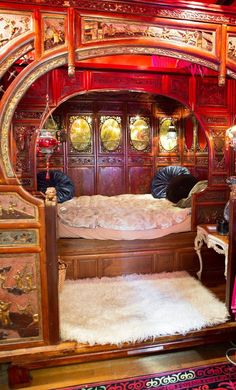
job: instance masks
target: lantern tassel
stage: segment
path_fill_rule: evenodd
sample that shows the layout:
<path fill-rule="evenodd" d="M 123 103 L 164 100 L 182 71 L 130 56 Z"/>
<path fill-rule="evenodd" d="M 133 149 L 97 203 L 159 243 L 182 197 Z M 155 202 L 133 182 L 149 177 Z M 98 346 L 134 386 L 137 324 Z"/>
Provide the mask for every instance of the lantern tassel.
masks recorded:
<path fill-rule="evenodd" d="M 46 180 L 49 180 L 50 179 L 49 168 L 49 160 L 47 160 L 46 167 Z"/>

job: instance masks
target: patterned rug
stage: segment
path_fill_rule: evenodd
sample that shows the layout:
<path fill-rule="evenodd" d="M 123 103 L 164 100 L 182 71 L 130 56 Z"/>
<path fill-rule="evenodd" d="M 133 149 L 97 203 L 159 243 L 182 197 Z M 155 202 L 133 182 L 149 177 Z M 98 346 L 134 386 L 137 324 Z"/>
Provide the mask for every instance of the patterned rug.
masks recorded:
<path fill-rule="evenodd" d="M 225 389 L 230 390 L 236 390 L 236 366 L 226 363 L 216 364 L 209 366 L 200 366 L 192 368 L 179 370 L 180 371 L 172 371 L 129 378 L 125 379 L 108 381 L 99 383 L 92 383 L 62 388 L 59 390 L 138 390 L 151 389 L 174 390 L 178 389 L 199 390 L 217 389 L 221 390 Z"/>

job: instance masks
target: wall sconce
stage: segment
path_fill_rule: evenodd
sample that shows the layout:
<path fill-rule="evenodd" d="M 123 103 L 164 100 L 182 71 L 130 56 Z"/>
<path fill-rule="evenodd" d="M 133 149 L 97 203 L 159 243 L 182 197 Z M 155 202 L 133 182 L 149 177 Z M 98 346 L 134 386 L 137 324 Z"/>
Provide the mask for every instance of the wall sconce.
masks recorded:
<path fill-rule="evenodd" d="M 177 138 L 177 131 L 175 125 L 174 126 L 173 122 L 171 122 L 167 131 L 167 135 L 166 135 L 168 140 L 176 140 Z"/>
<path fill-rule="evenodd" d="M 227 128 L 226 135 L 226 141 L 234 150 L 235 152 L 236 150 L 236 125 L 233 125 L 233 126 L 228 129 Z"/>

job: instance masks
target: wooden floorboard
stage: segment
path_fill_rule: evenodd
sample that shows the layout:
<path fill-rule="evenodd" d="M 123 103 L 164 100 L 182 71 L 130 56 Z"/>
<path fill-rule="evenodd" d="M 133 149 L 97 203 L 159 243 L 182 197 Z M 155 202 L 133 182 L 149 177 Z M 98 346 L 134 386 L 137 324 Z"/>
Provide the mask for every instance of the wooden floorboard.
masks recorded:
<path fill-rule="evenodd" d="M 227 342 L 208 346 L 202 346 L 188 349 L 148 356 L 139 357 L 132 357 L 85 363 L 80 364 L 66 365 L 59 367 L 37 369 L 31 370 L 32 384 L 26 389 L 43 390 L 55 389 L 64 386 L 68 386 L 82 384 L 86 384 L 93 382 L 120 379 L 135 376 L 162 372 L 166 371 L 203 365 L 209 365 L 221 362 L 227 362 L 225 354 L 228 349 L 232 347 L 231 343 Z M 8 390 L 6 382 L 7 380 L 6 375 L 2 374 L 1 390 Z"/>

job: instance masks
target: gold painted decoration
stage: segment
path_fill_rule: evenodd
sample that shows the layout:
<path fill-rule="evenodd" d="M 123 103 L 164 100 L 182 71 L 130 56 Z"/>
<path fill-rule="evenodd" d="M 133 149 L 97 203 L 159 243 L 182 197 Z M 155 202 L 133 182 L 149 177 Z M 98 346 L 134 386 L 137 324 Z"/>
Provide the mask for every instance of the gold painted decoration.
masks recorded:
<path fill-rule="evenodd" d="M 31 246 L 38 245 L 39 241 L 38 236 L 38 230 L 34 229 L 28 229 L 20 230 L 14 229 L 10 230 L 6 229 L 0 229 L 0 247 L 4 247 L 8 246 L 15 247 L 27 247 Z"/>
<path fill-rule="evenodd" d="M 14 173 L 10 159 L 9 152 L 9 139 L 8 134 L 11 121 L 13 115 L 16 107 L 18 103 L 26 91 L 32 84 L 38 78 L 42 75 L 57 67 L 61 66 L 65 64 L 67 60 L 65 53 L 56 58 L 51 59 L 44 63 L 39 67 L 35 69 L 28 75 L 23 79 L 21 79 L 20 85 L 17 86 L 9 99 L 8 104 L 6 104 L 5 109 L 1 123 L 0 128 L 1 150 L 1 154 L 0 156 L 2 159 L 5 171 L 7 177 L 15 177 L 15 173 Z"/>
<path fill-rule="evenodd" d="M 43 47 L 45 51 L 51 50 L 59 47 L 65 45 L 65 16 L 63 15 L 43 15 L 43 31 L 44 35 L 43 40 Z"/>
<path fill-rule="evenodd" d="M 130 120 L 130 139 L 133 146 L 136 150 L 143 151 L 147 149 L 150 145 L 151 132 L 149 118 L 131 117 Z"/>
<path fill-rule="evenodd" d="M 24 339 L 42 338 L 42 314 L 40 298 L 41 292 L 41 287 L 39 267 L 39 254 L 33 253 L 20 253 L 0 254 L 0 344 L 15 341 L 20 341 Z"/>
<path fill-rule="evenodd" d="M 169 152 L 173 150 L 177 147 L 178 139 L 178 135 L 176 132 L 176 136 L 175 138 L 170 135 L 169 130 L 170 126 L 173 122 L 172 118 L 165 118 L 161 120 L 160 125 L 160 145 L 164 150 L 165 151 Z M 176 131 L 177 133 L 177 128 Z"/>
<path fill-rule="evenodd" d="M 69 118 L 70 123 L 69 136 L 73 148 L 81 152 L 87 151 L 91 146 L 91 128 L 92 118 L 89 116 L 73 116 Z"/>
<path fill-rule="evenodd" d="M 236 61 L 236 34 L 228 33 L 227 38 L 227 55 L 230 60 L 235 61 Z"/>
<path fill-rule="evenodd" d="M 100 124 L 100 132 L 101 142 L 104 149 L 108 151 L 114 151 L 118 149 L 120 145 L 121 141 L 122 130 L 121 127 L 121 118 L 119 117 L 110 117 L 102 116 L 100 119 L 101 123 Z"/>
<path fill-rule="evenodd" d="M 14 221 L 24 220 L 24 222 L 27 221 L 38 220 L 38 208 L 27 201 L 21 197 L 18 193 L 8 192 L 2 192 L 0 195 L 0 222 L 7 222 L 11 223 Z"/>
<path fill-rule="evenodd" d="M 215 51 L 215 46 L 216 32 L 207 30 L 190 28 L 182 28 L 177 26 L 173 27 L 170 25 L 163 26 L 159 24 L 158 25 L 141 23 L 135 23 L 131 21 L 124 22 L 116 19 L 84 18 L 82 20 L 82 42 L 85 43 L 104 40 L 117 39 L 144 38 L 153 39 L 161 41 L 165 41 L 171 43 L 193 47 L 204 51 L 214 53 Z"/>
<path fill-rule="evenodd" d="M 20 58 L 21 60 L 21 64 L 26 61 L 25 60 L 24 56 L 29 52 L 34 49 L 33 44 L 33 42 L 29 43 L 28 43 L 14 51 L 11 55 L 3 59 L 0 65 L 0 78 L 2 78 L 4 74 L 14 63 L 14 62 Z"/>
<path fill-rule="evenodd" d="M 9 12 L 5 13 L 1 12 L 0 15 L 1 24 L 0 25 L 0 48 L 4 46 L 9 42 L 23 34 L 32 31 L 32 26 L 33 24 L 32 19 L 32 15 L 29 13 L 23 13 L 25 12 L 17 13 L 13 12 L 9 13 Z"/>
<path fill-rule="evenodd" d="M 192 63 L 207 67 L 216 71 L 218 70 L 218 66 L 215 62 L 208 60 L 204 58 L 194 56 L 190 54 L 174 50 L 174 49 L 150 46 L 136 46 L 138 45 L 120 46 L 112 45 L 107 47 L 105 46 L 93 48 L 80 49 L 76 51 L 76 60 L 84 60 L 90 58 L 101 56 L 116 55 L 130 54 L 143 55 L 158 55 L 176 58 L 180 60 L 184 60 L 192 62 Z M 227 71 L 234 77 L 234 73 L 228 69 Z"/>
<path fill-rule="evenodd" d="M 9 326 L 11 324 L 10 317 L 10 312 L 11 302 L 7 302 L 2 300 L 0 300 L 0 322 L 3 328 L 4 327 Z"/>

